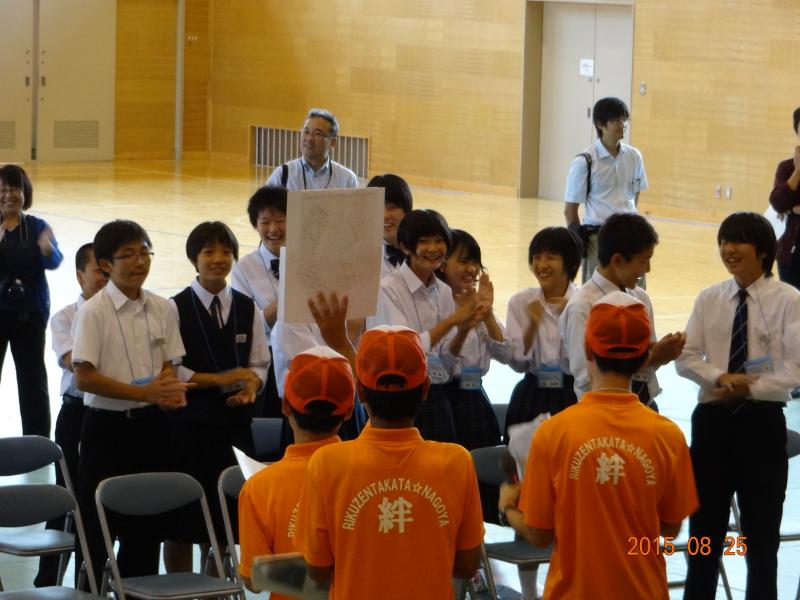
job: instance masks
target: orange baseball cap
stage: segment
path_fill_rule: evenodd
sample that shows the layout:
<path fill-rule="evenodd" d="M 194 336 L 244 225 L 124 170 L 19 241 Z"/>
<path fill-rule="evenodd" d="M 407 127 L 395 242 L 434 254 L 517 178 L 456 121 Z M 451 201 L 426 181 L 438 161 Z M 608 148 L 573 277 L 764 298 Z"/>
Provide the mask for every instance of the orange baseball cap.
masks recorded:
<path fill-rule="evenodd" d="M 390 391 L 400 391 L 413 389 L 422 385 L 427 380 L 427 365 L 419 334 L 413 330 L 400 326 L 380 326 L 364 332 L 361 337 L 356 358 L 356 370 L 358 379 L 366 388 L 377 390 L 386 388 L 378 384 L 378 380 L 385 375 L 401 376 L 406 382 L 400 387 L 392 386 Z"/>
<path fill-rule="evenodd" d="M 647 307 L 637 299 L 621 291 L 615 291 L 598 300 L 592 307 L 587 322 L 585 336 L 586 343 L 595 355 L 607 358 L 624 359 L 638 357 L 646 353 L 650 345 L 651 333 Z"/>
<path fill-rule="evenodd" d="M 317 346 L 297 354 L 292 360 L 285 379 L 284 396 L 292 408 L 300 413 L 311 414 L 307 409 L 308 404 L 317 401 L 328 402 L 335 406 L 332 416 L 345 415 L 354 403 L 355 389 L 351 366 L 348 360 L 340 354 L 325 346 Z"/>

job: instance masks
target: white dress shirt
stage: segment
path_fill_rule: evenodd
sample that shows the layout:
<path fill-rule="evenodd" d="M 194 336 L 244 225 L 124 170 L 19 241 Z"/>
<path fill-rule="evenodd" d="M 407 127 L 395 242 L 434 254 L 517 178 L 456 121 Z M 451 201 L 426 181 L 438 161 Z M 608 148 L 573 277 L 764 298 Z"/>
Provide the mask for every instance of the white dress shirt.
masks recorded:
<path fill-rule="evenodd" d="M 561 311 L 555 306 L 547 302 L 542 289 L 533 287 L 521 291 L 511 297 L 508 303 L 506 328 L 511 344 L 511 357 L 508 363 L 514 370 L 520 373 L 530 372 L 535 374 L 540 365 L 552 366 L 559 365 L 562 371 L 569 372 L 569 361 L 558 326 Z M 544 311 L 535 330 L 530 347 L 526 353 L 524 349 L 524 334 L 531 322 L 527 307 L 534 301 L 539 301 L 543 307 Z M 576 290 L 574 284 L 568 283 L 564 298 L 570 299 Z"/>
<path fill-rule="evenodd" d="M 574 204 L 585 203 L 585 211 L 583 222 L 588 225 L 602 225 L 609 216 L 616 213 L 636 213 L 636 194 L 640 191 L 647 189 L 648 185 L 641 154 L 637 149 L 624 143 L 620 143 L 620 151 L 616 157 L 612 156 L 599 139 L 594 144 L 583 151 L 589 153 L 592 158 L 591 177 L 591 191 L 587 201 L 586 186 L 587 164 L 584 156 L 576 156 L 570 165 L 567 177 L 565 196 L 565 201 Z"/>
<path fill-rule="evenodd" d="M 247 366 L 259 377 L 263 386 L 267 379 L 267 373 L 271 360 L 267 344 L 264 319 L 263 315 L 254 304 L 254 316 L 251 335 L 251 347 Z M 216 296 L 220 299 L 222 323 L 227 325 L 233 302 L 233 294 L 230 286 L 226 285 L 224 289 Z M 191 282 L 191 288 L 207 312 L 211 315 L 211 304 L 215 295 L 207 290 L 196 279 Z M 182 365 L 177 367 L 177 375 L 180 380 L 187 383 L 196 372 Z M 169 302 L 179 326 L 180 324 L 180 315 L 175 301 L 171 298 Z"/>
<path fill-rule="evenodd" d="M 750 385 L 749 398 L 756 400 L 786 402 L 790 400 L 790 391 L 800 383 L 800 292 L 790 285 L 771 278 L 762 277 L 747 287 L 748 331 L 748 360 L 770 356 L 772 363 L 772 373 L 762 373 L 756 382 Z M 703 403 L 713 400 L 711 396 L 719 376 L 727 372 L 733 320 L 738 300 L 738 284 L 732 279 L 711 286 L 701 291 L 696 300 L 686 328 L 687 340 L 681 355 L 676 361 L 676 372 L 700 385 L 698 400 Z"/>
<path fill-rule="evenodd" d="M 319 328 L 316 324 L 302 324 L 288 323 L 278 320 L 273 329 L 272 344 L 276 384 L 279 396 L 283 398 L 285 378 L 292 360 L 297 354 L 316 346 L 327 346 L 321 335 Z"/>
<path fill-rule="evenodd" d="M 131 300 L 117 288 L 113 281 L 109 281 L 103 289 L 85 303 L 77 313 L 72 328 L 74 344 L 72 355 L 73 364 L 85 362 L 91 363 L 99 374 L 123 383 L 131 383 L 135 380 L 157 377 L 166 361 L 177 364 L 185 353 L 175 316 L 168 300 L 142 289 L 138 300 Z M 148 403 L 113 398 L 87 392 L 84 396 L 84 403 L 90 407 L 121 411 L 147 406 Z"/>
<path fill-rule="evenodd" d="M 567 353 L 570 372 L 574 378 L 574 390 L 578 399 L 591 389 L 588 373 L 584 346 L 586 323 L 592 306 L 597 300 L 610 293 L 621 289 L 595 270 L 590 279 L 572 295 L 559 320 L 559 331 Z M 644 303 L 647 308 L 649 316 L 652 342 L 656 341 L 652 304 L 645 290 L 637 286 L 623 291 Z M 646 379 L 651 399 L 653 399 L 661 392 L 655 372 L 652 367 L 647 367 L 633 377 Z"/>
<path fill-rule="evenodd" d="M 459 376 L 466 369 L 479 369 L 482 377 L 489 371 L 492 358 L 506 365 L 511 357 L 511 346 L 504 327 L 498 321 L 497 324 L 503 335 L 503 341 L 497 341 L 491 338 L 485 324 L 481 322 L 468 331 L 459 356 L 453 356 L 449 350 L 449 341 L 447 346 L 443 346 L 441 352 L 443 362 L 454 377 Z"/>
<path fill-rule="evenodd" d="M 77 301 L 64 307 L 53 315 L 50 320 L 50 326 L 52 337 L 52 346 L 60 365 L 62 357 L 73 350 L 73 341 L 71 328 L 77 312 L 87 301 L 79 294 Z M 84 393 L 76 388 L 73 371 L 62 368 L 62 375 L 60 387 L 60 393 L 82 398 Z"/>
<path fill-rule="evenodd" d="M 231 287 L 236 290 L 252 298 L 262 315 L 263 323 L 263 312 L 267 306 L 278 300 L 279 290 L 279 281 L 274 275 L 271 269 L 271 260 L 280 258 L 268 250 L 264 245 L 260 244 L 257 250 L 245 256 L 233 266 L 231 277 Z M 267 330 L 267 344 L 271 345 L 269 326 L 265 323 Z"/>
<path fill-rule="evenodd" d="M 290 191 L 307 189 L 312 190 L 346 188 L 358 188 L 358 178 L 352 170 L 328 158 L 319 170 L 315 172 L 306 161 L 301 157 L 287 162 L 288 168 L 288 175 L 286 187 Z M 267 181 L 267 185 L 273 187 L 281 187 L 282 169 L 282 164 L 273 171 Z"/>
<path fill-rule="evenodd" d="M 398 270 L 381 281 L 376 317 L 367 317 L 366 325 L 368 329 L 380 325 L 396 325 L 408 327 L 420 333 L 423 349 L 427 353 L 431 352 L 431 344 L 430 329 L 455 312 L 455 306 L 449 286 L 434 276 L 432 285 L 427 286 L 415 275 L 406 262 Z M 439 354 L 439 348 L 449 341 L 453 334 L 452 330 L 435 348 L 434 353 Z"/>

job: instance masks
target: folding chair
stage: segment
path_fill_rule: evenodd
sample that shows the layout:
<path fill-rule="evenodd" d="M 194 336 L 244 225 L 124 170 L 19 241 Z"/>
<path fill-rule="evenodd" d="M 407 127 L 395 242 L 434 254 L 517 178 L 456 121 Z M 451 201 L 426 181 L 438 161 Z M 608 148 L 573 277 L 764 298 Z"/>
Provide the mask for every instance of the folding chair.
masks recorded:
<path fill-rule="evenodd" d="M 488 590 L 493 600 L 498 600 L 497 591 L 491 569 L 490 559 L 513 564 L 519 567 L 533 567 L 537 570 L 539 565 L 549 563 L 553 547 L 539 548 L 533 546 L 523 539 L 516 539 L 510 542 L 484 543 L 481 547 L 481 561 L 486 577 Z M 489 485 L 499 485 L 506 481 L 506 476 L 500 465 L 500 459 L 508 450 L 504 444 L 499 446 L 475 449 L 471 453 L 478 480 Z M 464 590 L 463 585 L 461 592 L 463 598 Z"/>
<path fill-rule="evenodd" d="M 66 488 L 74 498 L 74 491 L 62 450 L 56 443 L 46 437 L 30 435 L 4 438 L 0 439 L 0 476 L 9 476 L 25 474 L 56 463 L 63 474 Z M 75 536 L 70 531 L 72 524 L 72 510 L 62 512 L 69 514 L 63 531 L 49 529 L 22 532 L 11 535 L 0 533 L 0 552 L 18 556 L 41 556 L 55 554 L 61 554 L 56 585 L 62 585 L 70 553 L 75 546 Z M 79 583 L 83 584 L 85 575 L 84 567 L 75 566 L 79 569 Z M 0 579 L 0 591 L 3 583 Z"/>
<path fill-rule="evenodd" d="M 224 470 L 220 475 L 218 482 L 218 493 L 226 535 L 226 545 L 222 555 L 222 561 L 226 578 L 243 586 L 239 573 L 239 565 L 236 544 L 238 539 L 233 530 L 228 505 L 229 499 L 237 500 L 244 484 L 245 479 L 239 466 L 235 465 Z M 243 591 L 240 598 L 244 600 L 245 597 Z"/>
<path fill-rule="evenodd" d="M 108 524 L 106 509 L 125 516 L 151 516 L 166 513 L 196 501 L 200 503 L 218 574 L 223 572 L 219 548 L 210 515 L 208 505 L 201 486 L 195 479 L 185 473 L 167 472 L 133 474 L 109 478 L 100 483 L 95 496 L 100 523 L 111 569 L 111 580 L 104 579 L 102 593 L 106 592 L 107 586 L 122 600 L 128 597 L 149 600 L 167 599 L 171 600 L 239 595 L 243 590 L 239 584 L 230 582 L 223 578 L 197 573 L 187 572 L 141 576 L 122 578 L 114 551 L 114 544 Z"/>
<path fill-rule="evenodd" d="M 0 527 L 7 528 L 26 527 L 65 515 L 73 515 L 79 542 L 84 555 L 88 557 L 88 551 L 82 522 L 74 495 L 69 490 L 54 484 L 23 484 L 0 487 Z M 75 550 L 75 536 L 64 532 L 52 530 L 39 531 L 5 534 L 0 542 L 0 551 L 20 556 L 39 556 L 53 554 L 69 554 Z M 91 594 L 60 586 L 47 587 L 21 591 L 0 592 L 0 599 L 5 600 L 41 599 L 64 600 L 89 600 L 98 597 L 91 562 L 87 560 L 85 564 L 88 571 Z"/>
<path fill-rule="evenodd" d="M 253 418 L 251 428 L 254 446 L 255 458 L 262 461 L 273 461 L 278 458 L 277 454 L 280 450 L 283 428 L 283 418 Z"/>

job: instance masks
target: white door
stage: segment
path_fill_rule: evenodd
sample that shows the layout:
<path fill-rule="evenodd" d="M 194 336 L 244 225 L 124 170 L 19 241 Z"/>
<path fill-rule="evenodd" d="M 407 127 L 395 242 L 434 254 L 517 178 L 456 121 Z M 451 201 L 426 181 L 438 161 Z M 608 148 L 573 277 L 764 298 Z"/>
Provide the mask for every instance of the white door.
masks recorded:
<path fill-rule="evenodd" d="M 0 81 L 2 85 L 0 96 L 0 163 L 25 161 L 31 159 L 32 123 L 33 31 L 33 5 L 30 1 L 10 0 L 0 0 L 0 23 L 3 23 L 3 32 L 0 36 Z"/>
<path fill-rule="evenodd" d="M 112 160 L 114 153 L 114 109 L 115 87 L 116 0 L 41 0 L 39 35 L 39 100 L 37 134 L 37 158 L 41 160 Z"/>
<path fill-rule="evenodd" d="M 632 36 L 633 20 L 632 7 L 626 6 L 549 2 L 545 2 L 543 8 L 543 31 L 539 166 L 539 198 L 563 200 L 567 170 L 573 158 L 596 139 L 590 111 L 596 100 L 606 96 L 615 96 L 622 99 L 630 106 L 632 67 Z"/>

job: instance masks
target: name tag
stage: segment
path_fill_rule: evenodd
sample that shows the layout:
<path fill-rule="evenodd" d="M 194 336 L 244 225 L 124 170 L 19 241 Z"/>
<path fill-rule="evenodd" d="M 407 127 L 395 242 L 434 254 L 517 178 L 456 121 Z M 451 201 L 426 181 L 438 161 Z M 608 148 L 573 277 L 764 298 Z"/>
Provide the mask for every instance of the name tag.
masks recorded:
<path fill-rule="evenodd" d="M 642 382 L 645 383 L 649 381 L 649 375 L 646 371 L 641 373 L 641 371 L 636 373 L 631 377 L 632 381 Z"/>
<path fill-rule="evenodd" d="M 236 334 L 235 340 L 236 344 L 240 344 L 248 342 L 247 341 L 247 336 L 246 332 L 241 334 Z"/>
<path fill-rule="evenodd" d="M 225 394 L 234 393 L 239 391 L 245 388 L 245 383 L 242 381 L 237 381 L 227 385 L 217 386 L 221 393 Z M 226 371 L 222 371 L 219 373 L 226 373 L 231 370 L 227 370 Z"/>
<path fill-rule="evenodd" d="M 772 358 L 769 356 L 762 357 L 751 359 L 745 362 L 744 366 L 746 374 L 751 375 L 771 374 L 773 370 Z"/>
<path fill-rule="evenodd" d="M 460 377 L 459 384 L 460 389 L 465 390 L 477 390 L 481 389 L 482 381 L 482 373 L 480 369 L 476 368 L 466 368 L 462 370 Z"/>
<path fill-rule="evenodd" d="M 447 369 L 444 365 L 439 357 L 434 355 L 428 354 L 427 357 L 427 366 L 428 374 L 433 384 L 441 384 L 446 383 L 450 379 L 450 375 Z"/>
<path fill-rule="evenodd" d="M 540 365 L 537 370 L 536 374 L 537 378 L 537 385 L 542 388 L 563 388 L 564 386 L 563 373 L 559 366 Z"/>

